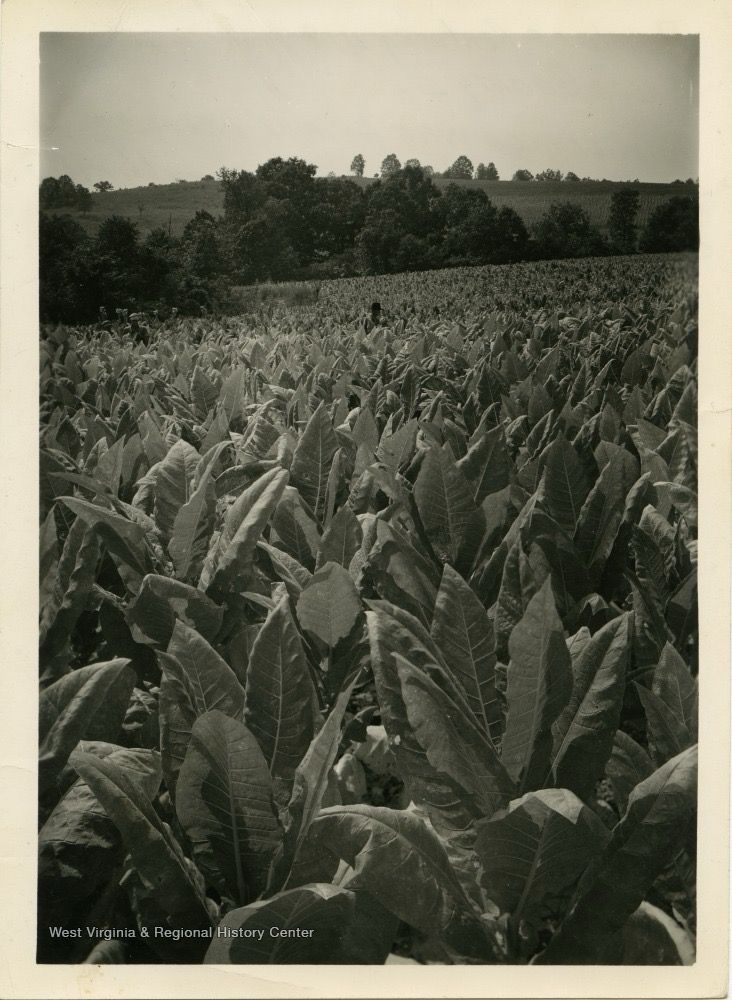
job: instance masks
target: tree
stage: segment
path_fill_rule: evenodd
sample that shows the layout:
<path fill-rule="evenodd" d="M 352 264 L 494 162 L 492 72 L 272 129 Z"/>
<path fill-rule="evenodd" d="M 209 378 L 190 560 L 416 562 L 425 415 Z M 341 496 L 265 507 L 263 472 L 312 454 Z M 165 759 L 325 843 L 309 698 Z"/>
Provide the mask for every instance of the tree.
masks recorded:
<path fill-rule="evenodd" d="M 401 164 L 395 153 L 391 153 L 386 156 L 382 162 L 381 167 L 381 178 L 388 178 L 401 170 Z"/>
<path fill-rule="evenodd" d="M 467 156 L 461 155 L 454 162 L 443 174 L 444 178 L 457 179 L 472 179 L 473 173 L 473 164 Z"/>
<path fill-rule="evenodd" d="M 561 181 L 563 177 L 562 172 L 559 170 L 548 168 L 536 175 L 534 179 L 537 181 Z"/>
<path fill-rule="evenodd" d="M 77 322 L 94 318 L 94 310 L 88 311 L 84 306 L 85 268 L 89 239 L 82 226 L 69 215 L 50 216 L 41 211 L 39 221 L 39 304 L 41 320 L 45 322 Z"/>
<path fill-rule="evenodd" d="M 440 218 L 435 210 L 440 201 L 440 191 L 419 167 L 406 167 L 370 188 L 369 195 L 367 224 L 377 215 L 386 211 L 392 211 L 401 231 L 420 237 L 426 236 L 438 230 L 440 226 Z"/>
<path fill-rule="evenodd" d="M 437 209 L 443 221 L 442 245 L 444 249 L 443 266 L 459 266 L 463 265 L 512 262 L 526 258 L 529 239 L 525 224 L 514 210 L 506 208 L 497 210 L 483 189 L 450 184 L 444 189 Z"/>
<path fill-rule="evenodd" d="M 651 214 L 647 224 L 640 237 L 639 246 L 642 253 L 653 253 L 691 251 L 699 251 L 699 208 L 698 199 L 685 196 L 674 196 L 667 202 L 658 206 Z"/>
<path fill-rule="evenodd" d="M 101 222 L 97 238 L 97 245 L 100 253 L 112 255 L 125 264 L 130 264 L 135 261 L 138 247 L 139 235 L 137 224 L 122 216 L 112 215 Z"/>
<path fill-rule="evenodd" d="M 512 178 L 513 181 L 533 181 L 533 174 L 529 170 L 523 169 L 518 169 L 514 174 Z"/>
<path fill-rule="evenodd" d="M 623 188 L 612 194 L 608 224 L 609 236 L 614 250 L 621 254 L 629 254 L 635 252 L 637 241 L 637 226 L 636 222 L 639 209 L 639 192 L 631 188 Z"/>
<path fill-rule="evenodd" d="M 315 178 L 316 195 L 312 218 L 312 222 L 315 239 L 315 257 L 339 255 L 351 249 L 358 233 L 362 227 L 366 216 L 366 193 L 356 182 L 343 178 Z"/>
<path fill-rule="evenodd" d="M 316 218 L 317 198 L 315 179 L 317 167 L 295 157 L 284 160 L 277 156 L 258 166 L 255 173 L 221 168 L 218 173 L 224 192 L 224 228 L 221 234 L 222 253 L 232 278 L 240 283 L 262 280 L 280 280 L 297 276 L 299 270 L 310 265 L 314 258 L 317 222 Z"/>
<path fill-rule="evenodd" d="M 355 176 L 363 177 L 365 168 L 365 160 L 362 154 L 358 153 L 353 159 L 350 166 L 351 171 Z"/>
<path fill-rule="evenodd" d="M 91 193 L 87 188 L 80 184 L 77 184 L 75 189 L 76 193 L 76 208 L 84 214 L 92 207 L 93 201 Z"/>
<path fill-rule="evenodd" d="M 421 166 L 420 161 L 415 158 L 410 158 L 405 162 L 405 167 L 416 167 L 420 168 Z"/>
<path fill-rule="evenodd" d="M 263 280 L 285 280 L 297 273 L 300 262 L 289 240 L 285 225 L 286 208 L 274 201 L 266 212 L 258 213 L 256 217 L 227 234 L 227 251 L 234 279 L 242 283 L 250 283 Z"/>
<path fill-rule="evenodd" d="M 86 282 L 89 300 L 98 308 L 103 305 L 111 314 L 116 308 L 137 307 L 145 280 L 145 267 L 140 254 L 138 225 L 123 216 L 113 215 L 103 220 L 100 225 L 97 237 L 90 249 L 88 256 Z"/>
<path fill-rule="evenodd" d="M 45 178 L 41 183 L 39 189 L 39 201 L 42 209 L 64 207 L 74 207 L 77 203 L 77 187 L 68 175 L 62 175 L 58 178 Z"/>
<path fill-rule="evenodd" d="M 394 257 L 395 270 L 399 272 L 410 272 L 426 270 L 436 265 L 435 246 L 428 238 L 419 238 L 411 234 L 406 234 L 401 239 Z"/>
<path fill-rule="evenodd" d="M 289 243 L 299 259 L 301 265 L 306 265 L 312 260 L 314 245 L 312 215 L 315 203 L 315 191 L 314 178 L 318 167 L 294 156 L 286 160 L 276 156 L 257 168 L 255 175 L 260 184 L 264 198 L 264 210 L 267 217 L 276 217 L 276 223 L 282 227 Z M 278 201 L 276 213 L 268 202 L 272 200 Z"/>
<path fill-rule="evenodd" d="M 402 235 L 396 214 L 389 209 L 376 214 L 370 214 L 356 241 L 356 258 L 360 272 L 366 274 L 389 273 L 396 269 L 395 259 Z"/>
<path fill-rule="evenodd" d="M 179 260 L 179 242 L 168 234 L 167 226 L 154 227 L 147 235 L 140 249 L 140 262 L 142 278 L 141 287 L 144 297 L 155 302 L 162 301 L 174 306 L 178 300 L 179 276 L 174 273 Z"/>
<path fill-rule="evenodd" d="M 434 168 L 430 165 L 422 165 L 421 168 L 425 177 L 434 177 L 435 173 Z"/>
<path fill-rule="evenodd" d="M 224 195 L 224 217 L 227 224 L 240 225 L 252 218 L 264 202 L 264 193 L 255 175 L 251 172 L 233 170 L 223 167 L 217 173 Z"/>
<path fill-rule="evenodd" d="M 440 192 L 420 167 L 405 167 L 383 180 L 378 181 L 370 187 L 368 197 L 368 211 L 364 225 L 356 241 L 356 253 L 361 273 L 388 273 L 399 270 L 403 266 L 415 269 L 417 260 L 422 260 L 421 267 L 428 266 L 433 256 L 433 243 L 439 240 L 441 217 L 436 207 L 440 202 Z M 415 238 L 404 241 L 407 236 Z"/>
<path fill-rule="evenodd" d="M 579 176 L 572 171 L 570 171 L 565 175 L 564 180 L 570 182 L 579 182 L 580 180 Z"/>
<path fill-rule="evenodd" d="M 204 210 L 197 210 L 195 216 L 186 225 L 182 235 L 180 247 L 180 261 L 185 270 L 196 278 L 209 279 L 219 274 L 222 268 L 222 261 L 218 235 L 218 226 L 213 216 Z"/>
<path fill-rule="evenodd" d="M 58 180 L 59 205 L 65 207 L 71 207 L 75 205 L 77 200 L 77 187 L 71 178 L 67 175 L 61 175 Z"/>
<path fill-rule="evenodd" d="M 529 233 L 520 215 L 512 208 L 505 206 L 499 210 L 496 228 L 496 243 L 492 259 L 493 263 L 499 263 L 520 261 L 526 258 L 529 245 Z"/>
<path fill-rule="evenodd" d="M 548 259 L 563 258 L 572 258 L 601 255 L 607 251 L 606 243 L 598 231 L 590 225 L 589 218 L 578 204 L 570 202 L 552 203 L 549 208 L 534 227 L 534 235 L 537 247 L 541 256 Z"/>
<path fill-rule="evenodd" d="M 500 179 L 499 174 L 493 162 L 490 162 L 487 166 L 481 162 L 476 169 L 475 177 L 479 180 L 487 180 L 496 181 Z"/>
<path fill-rule="evenodd" d="M 481 188 L 466 188 L 451 183 L 444 191 L 439 206 L 439 211 L 444 221 L 442 242 L 446 256 L 445 264 L 453 266 L 488 263 L 495 239 L 498 212 Z"/>
<path fill-rule="evenodd" d="M 103 181 L 97 182 L 92 186 L 101 193 L 109 191 L 113 189 L 113 185 L 108 181 Z"/>
<path fill-rule="evenodd" d="M 48 177 L 43 179 L 39 187 L 39 203 L 42 210 L 59 206 L 60 202 L 60 192 L 58 178 Z"/>

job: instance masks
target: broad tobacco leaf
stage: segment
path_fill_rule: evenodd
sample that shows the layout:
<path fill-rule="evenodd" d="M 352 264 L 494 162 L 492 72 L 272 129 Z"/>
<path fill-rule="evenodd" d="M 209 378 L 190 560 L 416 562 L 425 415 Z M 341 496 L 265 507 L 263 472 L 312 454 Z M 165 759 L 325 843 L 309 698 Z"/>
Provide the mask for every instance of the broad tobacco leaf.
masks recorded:
<path fill-rule="evenodd" d="M 636 688 L 647 717 L 649 750 L 654 763 L 659 766 L 698 740 L 698 701 L 697 684 L 680 655 L 671 644 L 667 642 L 654 672 L 651 690 L 637 683 Z"/>
<path fill-rule="evenodd" d="M 623 517 L 626 499 L 639 474 L 638 463 L 625 449 L 618 449 L 604 466 L 580 511 L 574 536 L 576 547 L 583 557 L 590 576 L 595 586 L 600 581 L 605 565 L 614 545 Z"/>
<path fill-rule="evenodd" d="M 570 701 L 553 726 L 553 758 L 550 781 L 554 787 L 569 789 L 581 798 L 589 797 L 598 779 L 602 777 L 606 763 L 612 751 L 613 741 L 619 722 L 625 687 L 625 676 L 631 648 L 630 615 L 626 614 L 610 622 L 596 633 L 585 646 L 573 667 L 573 686 Z"/>
<path fill-rule="evenodd" d="M 117 830 L 92 790 L 82 779 L 78 779 L 61 799 L 39 832 L 39 892 L 46 905 L 56 905 L 68 914 L 77 902 L 87 897 L 98 887 L 106 883 L 114 873 L 114 858 L 121 864 L 121 839 Z M 157 794 L 161 779 L 160 757 L 150 750 L 132 750 L 105 743 L 98 744 L 81 742 L 81 748 L 98 756 L 110 757 L 117 765 L 128 771 L 150 800 Z"/>
<path fill-rule="evenodd" d="M 673 758 L 639 784 L 631 794 L 625 816 L 616 827 L 604 853 L 585 874 L 578 887 L 575 905 L 546 949 L 538 958 L 539 964 L 601 964 L 616 935 L 639 906 L 658 875 L 677 853 L 684 832 L 695 820 L 697 797 L 697 749 L 695 745 Z"/>
<path fill-rule="evenodd" d="M 212 879 L 223 894 L 244 904 L 258 897 L 265 888 L 270 864 L 281 842 L 282 836 L 267 763 L 255 738 L 244 723 L 213 710 L 201 716 L 194 725 L 185 759 L 179 775 L 176 796 L 176 810 L 180 821 L 191 841 L 199 865 Z"/>
<path fill-rule="evenodd" d="M 355 916 L 356 898 L 354 893 L 335 885 L 324 883 L 315 883 L 288 890 L 275 896 L 229 912 L 219 926 L 204 960 L 205 964 L 274 964 L 278 965 L 321 964 L 340 961 L 339 952 L 348 933 L 349 925 Z"/>
<path fill-rule="evenodd" d="M 476 850 L 481 862 L 480 880 L 486 895 L 504 911 L 511 914 L 517 924 L 521 919 L 537 921 L 544 896 L 548 893 L 557 893 L 578 878 L 605 847 L 610 835 L 603 823 L 576 795 L 565 789 L 547 789 L 528 793 L 488 820 L 478 824 Z"/>
<path fill-rule="evenodd" d="M 168 547 L 168 551 L 174 564 L 177 578 L 183 581 L 196 580 L 200 574 L 208 549 L 214 528 L 216 508 L 216 489 L 210 473 L 204 476 L 188 499 L 179 509 L 175 517 Z"/>
<path fill-rule="evenodd" d="M 339 694 L 324 724 L 312 741 L 294 776 L 290 800 L 282 814 L 284 832 L 281 855 L 277 857 L 273 869 L 272 887 L 279 888 L 284 886 L 303 842 L 322 805 L 340 743 L 342 722 L 357 678 L 355 675 Z"/>
<path fill-rule="evenodd" d="M 178 439 L 158 463 L 154 489 L 155 501 L 155 510 L 154 517 L 156 525 L 166 544 L 172 537 L 177 516 L 182 507 L 190 500 L 192 492 L 192 483 L 200 457 L 195 448 L 186 441 Z"/>
<path fill-rule="evenodd" d="M 125 846 L 144 885 L 167 915 L 171 926 L 198 928 L 210 927 L 210 919 L 201 890 L 192 877 L 181 849 L 170 828 L 161 820 L 139 781 L 132 778 L 128 771 L 109 758 L 101 759 L 92 754 L 76 751 L 71 758 L 71 764 L 92 790 L 122 835 Z"/>
<path fill-rule="evenodd" d="M 510 664 L 508 669 L 507 692 L 508 709 L 501 757 L 504 766 L 522 792 L 542 787 L 548 770 L 552 745 L 552 726 L 568 703 L 572 689 L 571 663 L 561 623 L 556 612 L 551 587 L 551 580 L 547 579 L 531 600 L 525 614 L 514 630 L 509 641 Z"/>
<path fill-rule="evenodd" d="M 331 650 L 339 640 L 347 636 L 355 624 L 362 610 L 361 602 L 350 574 L 343 566 L 335 562 L 328 562 L 317 570 L 303 590 L 298 600 L 296 610 L 301 626 L 313 635 Z"/>
<path fill-rule="evenodd" d="M 431 633 L 454 677 L 461 687 L 474 715 L 496 747 L 500 741 L 503 723 L 501 709 L 495 687 L 495 639 L 490 620 L 474 593 L 461 576 L 450 565 L 445 565 L 436 601 Z"/>
<path fill-rule="evenodd" d="M 326 854 L 348 864 L 348 869 L 338 884 L 350 890 L 367 892 L 397 917 L 428 935 L 441 933 L 467 913 L 477 925 L 477 917 L 456 876 L 444 847 L 436 833 L 415 813 L 365 805 L 323 809 L 311 827 L 307 845 L 308 852 L 315 855 Z"/>
<path fill-rule="evenodd" d="M 335 562 L 347 569 L 353 557 L 360 547 L 362 538 L 362 530 L 358 519 L 349 506 L 344 504 L 335 514 L 324 532 L 319 545 L 316 563 L 317 570 L 329 562 Z"/>
<path fill-rule="evenodd" d="M 308 422 L 295 449 L 290 470 L 293 485 L 298 488 L 303 498 L 318 519 L 322 520 L 324 513 L 325 494 L 332 460 L 338 448 L 338 441 L 324 402 L 321 402 Z"/>
<path fill-rule="evenodd" d="M 108 509 L 78 498 L 62 497 L 63 503 L 87 524 L 95 529 L 111 554 L 116 557 L 129 572 L 129 576 L 125 580 L 130 590 L 136 592 L 142 577 L 153 570 L 151 558 L 147 546 L 145 532 L 141 525 Z"/>
<path fill-rule="evenodd" d="M 366 614 L 372 657 L 372 664 L 382 719 L 401 776 L 413 801 L 425 809 L 438 832 L 464 839 L 475 821 L 507 803 L 511 796 L 512 786 L 487 736 L 482 735 L 464 696 L 440 665 L 440 653 L 430 649 L 431 639 L 427 633 L 420 637 L 418 623 L 385 603 L 373 606 Z"/>
<path fill-rule="evenodd" d="M 246 575 L 252 562 L 256 546 L 287 484 L 289 474 L 283 469 L 273 469 L 256 480 L 254 484 L 243 492 L 228 512 L 215 549 L 208 556 L 201 575 L 200 586 L 215 599 L 224 599 L 239 577 Z"/>
<path fill-rule="evenodd" d="M 129 605 L 125 617 L 135 641 L 162 649 L 167 648 L 173 634 L 177 619 L 193 628 L 204 638 L 212 642 L 222 624 L 223 610 L 198 589 L 178 581 L 158 575 L 148 575 L 143 580 L 139 593 Z"/>
<path fill-rule="evenodd" d="M 471 489 L 464 475 L 447 451 L 433 446 L 429 450 L 422 464 L 414 489 L 414 497 L 424 529 L 435 551 L 442 561 L 456 562 L 470 516 L 476 509 Z"/>
<path fill-rule="evenodd" d="M 167 652 L 157 652 L 163 671 L 160 696 L 160 726 L 162 763 L 166 784 L 173 799 L 175 795 L 177 776 L 185 757 L 194 721 L 208 711 L 219 710 L 233 718 L 241 718 L 244 707 L 245 693 L 235 673 L 222 657 L 193 629 L 178 620 Z"/>
<path fill-rule="evenodd" d="M 316 696 L 300 637 L 289 606 L 289 599 L 286 594 L 269 614 L 252 647 L 247 671 L 244 721 L 259 742 L 271 776 L 291 782 L 297 768 L 308 748 L 315 732 Z"/>
<path fill-rule="evenodd" d="M 39 786 L 42 791 L 52 786 L 79 741 L 83 739 L 116 741 L 123 722 L 135 681 L 135 674 L 129 667 L 129 659 L 117 659 L 102 663 L 93 664 L 70 672 L 41 692 L 39 706 Z"/>
<path fill-rule="evenodd" d="M 592 486 L 584 467 L 577 454 L 576 450 L 564 436 L 560 434 L 549 448 L 544 474 L 543 487 L 540 494 L 550 513 L 560 526 L 572 533 L 575 529 L 580 513 Z"/>
<path fill-rule="evenodd" d="M 479 507 L 488 495 L 498 492 L 509 485 L 511 466 L 503 426 L 498 426 L 485 432 L 473 443 L 464 457 L 458 461 L 457 466 L 473 488 L 473 499 Z"/>
<path fill-rule="evenodd" d="M 653 773 L 654 766 L 647 752 L 629 736 L 621 730 L 617 730 L 614 737 L 612 751 L 606 767 L 606 773 L 611 783 L 616 804 L 621 815 L 625 813 L 630 795 L 634 788 Z"/>

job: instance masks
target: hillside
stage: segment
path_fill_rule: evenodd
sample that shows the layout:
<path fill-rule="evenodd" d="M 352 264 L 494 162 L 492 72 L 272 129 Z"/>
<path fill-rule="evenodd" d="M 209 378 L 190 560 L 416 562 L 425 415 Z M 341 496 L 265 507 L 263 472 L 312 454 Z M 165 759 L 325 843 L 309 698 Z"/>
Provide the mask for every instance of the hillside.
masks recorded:
<path fill-rule="evenodd" d="M 629 184 L 609 181 L 587 182 L 526 182 L 504 181 L 452 181 L 440 178 L 434 181 L 442 189 L 452 182 L 467 187 L 482 188 L 497 208 L 510 207 L 517 211 L 527 226 L 533 225 L 552 202 L 570 200 L 579 204 L 588 215 L 593 225 L 605 233 L 612 192 L 624 187 L 636 187 L 640 193 L 639 225 L 643 226 L 654 208 L 675 195 L 688 193 L 687 185 L 650 183 Z M 72 214 L 90 235 L 95 235 L 101 222 L 111 215 L 117 214 L 138 222 L 140 231 L 144 234 L 157 227 L 169 227 L 172 236 L 180 236 L 186 224 L 198 210 L 205 210 L 215 216 L 223 212 L 223 195 L 218 180 L 201 180 L 116 190 L 101 194 L 94 194 L 92 209 L 85 214 L 73 209 L 53 209 L 50 214 Z M 374 182 L 374 178 L 349 178 L 366 188 Z"/>

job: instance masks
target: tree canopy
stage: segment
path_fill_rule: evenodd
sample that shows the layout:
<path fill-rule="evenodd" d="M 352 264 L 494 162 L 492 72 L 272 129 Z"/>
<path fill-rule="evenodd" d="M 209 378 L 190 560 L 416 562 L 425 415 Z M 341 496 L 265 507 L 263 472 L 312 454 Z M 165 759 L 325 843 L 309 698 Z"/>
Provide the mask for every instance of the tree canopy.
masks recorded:
<path fill-rule="evenodd" d="M 535 181 L 553 181 L 560 182 L 563 178 L 562 170 L 548 168 L 535 175 Z"/>
<path fill-rule="evenodd" d="M 471 179 L 473 175 L 473 165 L 469 158 L 465 155 L 460 155 L 454 162 L 443 174 L 444 178 L 457 179 Z"/>
<path fill-rule="evenodd" d="M 492 180 L 496 181 L 500 179 L 498 171 L 493 162 L 490 162 L 487 166 L 481 162 L 476 169 L 475 176 L 477 180 Z"/>
<path fill-rule="evenodd" d="M 655 210 L 637 241 L 638 191 L 626 187 L 613 194 L 608 221 L 609 241 L 591 225 L 582 207 L 571 201 L 553 203 L 529 231 L 516 210 L 494 205 L 483 187 L 460 182 L 437 186 L 431 168 L 410 158 L 402 169 L 394 153 L 385 159 L 386 175 L 365 185 L 344 177 L 316 177 L 316 166 L 296 157 L 270 159 L 252 171 L 222 168 L 218 173 L 225 209 L 219 218 L 200 210 L 188 221 L 180 238 L 172 237 L 167 227 L 141 232 L 147 216 L 138 223 L 117 214 L 105 218 L 93 238 L 69 215 L 47 216 L 43 210 L 85 212 L 94 199 L 90 192 L 67 176 L 43 179 L 38 190 L 42 213 L 40 222 L 41 316 L 47 321 L 93 322 L 100 309 L 178 308 L 187 313 L 235 301 L 236 288 L 257 282 L 388 273 L 455 266 L 634 252 L 637 244 L 645 253 L 696 249 L 698 245 L 698 201 L 694 187 L 690 196 L 672 198 Z M 480 164 L 475 176 L 492 176 L 492 165 Z M 516 180 L 532 180 L 530 171 L 516 171 Z M 458 162 L 458 173 L 467 173 L 467 166 Z"/>
<path fill-rule="evenodd" d="M 395 153 L 391 153 L 386 156 L 382 162 L 381 167 L 381 177 L 386 178 L 398 172 L 401 168 L 401 164 Z"/>
<path fill-rule="evenodd" d="M 675 196 L 665 203 L 657 207 L 651 214 L 639 242 L 640 252 L 651 253 L 697 251 L 699 247 L 699 205 L 697 197 Z"/>
<path fill-rule="evenodd" d="M 612 194 L 608 225 L 610 240 L 614 250 L 620 254 L 631 253 L 636 249 L 637 237 L 637 230 L 636 221 L 639 209 L 640 196 L 636 189 L 624 188 Z"/>
<path fill-rule="evenodd" d="M 550 205 L 548 209 L 532 229 L 540 254 L 554 258 L 569 258 L 601 255 L 607 252 L 606 242 L 601 235 L 590 223 L 588 216 L 580 206 L 575 203 L 567 201 Z"/>

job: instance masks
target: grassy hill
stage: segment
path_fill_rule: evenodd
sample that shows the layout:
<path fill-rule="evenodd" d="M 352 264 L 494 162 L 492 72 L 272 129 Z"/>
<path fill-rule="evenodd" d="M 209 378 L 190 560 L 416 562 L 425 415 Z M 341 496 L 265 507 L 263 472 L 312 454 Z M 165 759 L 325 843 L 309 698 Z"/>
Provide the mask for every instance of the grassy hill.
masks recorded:
<path fill-rule="evenodd" d="M 165 185 L 151 184 L 145 187 L 122 189 L 92 194 L 92 208 L 84 214 L 74 209 L 51 209 L 49 214 L 71 214 L 91 235 L 95 235 L 101 222 L 110 215 L 119 215 L 137 222 L 140 231 L 143 235 L 158 227 L 170 228 L 171 234 L 177 238 L 181 235 L 185 226 L 198 210 L 205 210 L 215 216 L 223 213 L 223 194 L 218 180 L 192 182 L 182 181 Z"/>
<path fill-rule="evenodd" d="M 634 187 L 640 192 L 639 225 L 643 226 L 654 208 L 675 195 L 688 193 L 690 188 L 682 184 L 599 182 L 581 182 L 451 181 L 439 178 L 435 182 L 440 189 L 453 182 L 466 187 L 482 188 L 497 208 L 508 207 L 515 209 L 529 228 L 536 222 L 552 202 L 569 200 L 579 204 L 588 215 L 592 224 L 605 233 L 612 194 L 621 188 Z M 172 236 L 180 236 L 186 224 L 198 210 L 205 210 L 216 216 L 223 212 L 223 194 L 218 180 L 200 180 L 117 190 L 93 195 L 93 206 L 85 215 L 74 209 L 53 209 L 52 214 L 71 213 L 92 236 L 103 220 L 114 213 L 136 221 L 143 236 L 155 227 L 169 227 Z M 364 188 L 374 183 L 374 178 L 351 178 Z"/>

